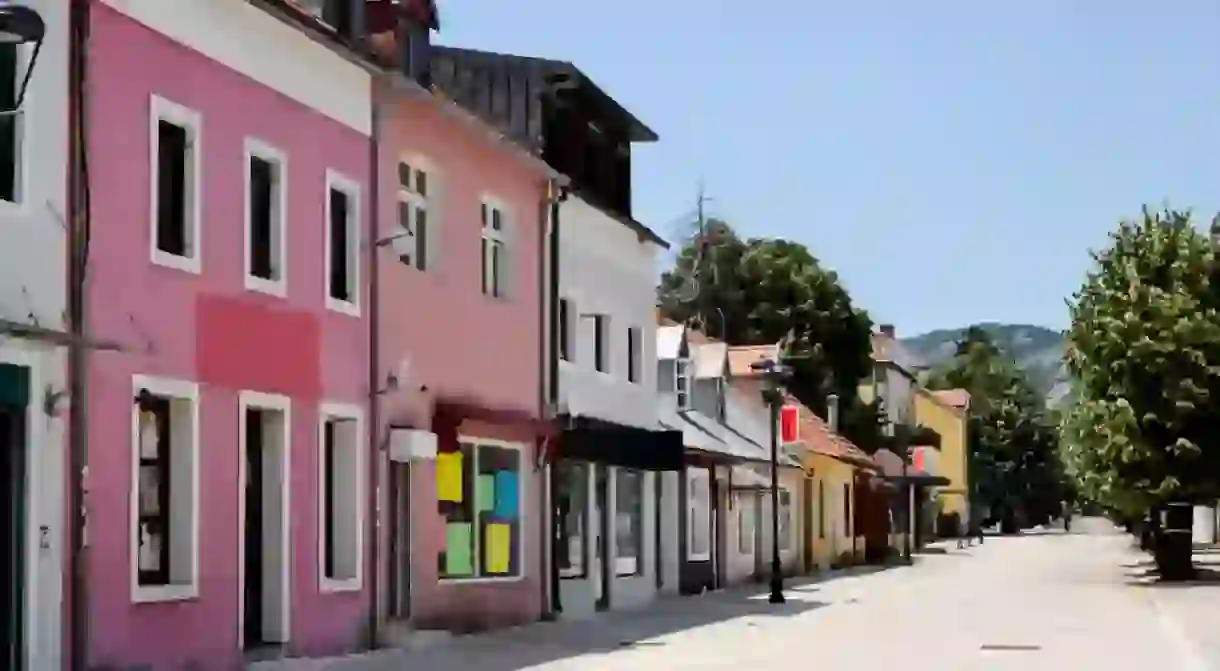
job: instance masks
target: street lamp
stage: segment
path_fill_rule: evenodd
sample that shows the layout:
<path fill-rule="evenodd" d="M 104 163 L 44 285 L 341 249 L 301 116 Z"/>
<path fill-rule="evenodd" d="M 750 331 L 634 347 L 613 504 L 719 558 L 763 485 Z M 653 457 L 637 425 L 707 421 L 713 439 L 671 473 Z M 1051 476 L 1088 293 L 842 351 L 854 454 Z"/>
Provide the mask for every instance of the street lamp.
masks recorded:
<path fill-rule="evenodd" d="M 784 401 L 781 383 L 791 375 L 791 369 L 771 359 L 751 363 L 751 369 L 761 374 L 764 380 L 762 395 L 770 410 L 770 441 L 772 532 L 770 591 L 769 602 L 773 604 L 784 604 L 782 567 L 779 550 L 778 442 L 778 426 L 780 409 Z"/>
<path fill-rule="evenodd" d="M 29 7 L 21 5 L 2 5 L 0 9 L 0 46 L 16 46 L 33 43 L 34 49 L 30 59 L 13 107 L 9 109 L 0 110 L 0 116 L 10 116 L 20 112 L 28 85 L 36 64 L 46 31 L 45 22 L 37 11 Z"/>

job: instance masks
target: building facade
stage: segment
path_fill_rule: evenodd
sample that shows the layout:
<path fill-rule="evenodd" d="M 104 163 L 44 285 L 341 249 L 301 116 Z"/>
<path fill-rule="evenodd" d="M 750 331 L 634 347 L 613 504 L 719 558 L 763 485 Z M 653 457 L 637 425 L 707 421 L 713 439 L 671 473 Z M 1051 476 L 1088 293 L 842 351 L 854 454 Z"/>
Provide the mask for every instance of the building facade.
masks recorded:
<path fill-rule="evenodd" d="M 368 343 L 367 247 L 369 212 L 370 75 L 343 52 L 335 16 L 280 2 L 167 3 L 160 0 L 107 0 L 91 4 L 89 135 L 93 230 L 88 291 L 90 331 L 121 341 L 123 352 L 93 354 L 88 365 L 88 467 L 89 665 L 230 668 L 256 653 L 306 655 L 341 653 L 369 644 Z"/>
<path fill-rule="evenodd" d="M 34 71 L 29 71 L 34 44 L 0 46 L 0 109 L 9 112 L 16 108 L 26 72 L 31 74 L 20 112 L 0 117 L 0 484 L 0 572 L 9 581 L 0 594 L 0 619 L 9 624 L 0 631 L 0 667 L 8 669 L 55 669 L 62 663 L 67 632 L 63 588 L 70 540 L 65 515 L 67 461 L 66 431 L 68 408 L 66 372 L 68 213 L 66 170 L 69 155 L 68 114 L 69 10 L 63 0 L 26 0 L 14 4 L 37 10 L 46 28 Z"/>

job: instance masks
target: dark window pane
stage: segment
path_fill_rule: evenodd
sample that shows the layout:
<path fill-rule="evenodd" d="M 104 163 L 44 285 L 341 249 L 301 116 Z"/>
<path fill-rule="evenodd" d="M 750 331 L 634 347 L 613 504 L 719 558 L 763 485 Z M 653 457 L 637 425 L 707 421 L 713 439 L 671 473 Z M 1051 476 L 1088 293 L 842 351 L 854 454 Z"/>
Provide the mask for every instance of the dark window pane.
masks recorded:
<path fill-rule="evenodd" d="M 268 161 L 253 155 L 250 159 L 250 251 L 251 274 L 257 277 L 270 280 L 275 278 L 275 272 L 273 256 L 273 208 L 274 166 Z"/>
<path fill-rule="evenodd" d="M 157 248 L 165 253 L 187 257 L 186 186 L 188 135 L 186 129 L 170 122 L 158 121 L 158 136 L 157 195 L 158 199 Z"/>
<path fill-rule="evenodd" d="M 415 175 L 415 183 L 414 188 L 415 192 L 422 196 L 427 197 L 427 187 L 428 189 L 427 174 L 423 171 L 416 170 Z"/>
<path fill-rule="evenodd" d="M 400 163 L 398 167 L 398 178 L 400 186 L 405 189 L 411 190 L 411 175 L 413 171 L 410 165 L 406 163 Z"/>
<path fill-rule="evenodd" d="M 16 116 L 0 117 L 0 200 L 15 201 L 19 161 L 18 126 L 22 120 Z M 18 66 L 18 45 L 0 45 L 0 109 L 10 110 L 15 107 L 18 82 L 17 72 Z"/>
<path fill-rule="evenodd" d="M 416 267 L 420 270 L 427 270 L 428 264 L 428 229 L 427 212 L 424 208 L 414 208 L 415 222 L 414 231 L 415 235 L 416 251 Z"/>
<path fill-rule="evenodd" d="M 347 194 L 337 189 L 330 189 L 330 207 L 329 220 L 331 248 L 330 259 L 331 269 L 329 281 L 330 297 L 340 300 L 351 300 L 351 292 L 349 284 L 348 218 L 349 200 Z"/>
<path fill-rule="evenodd" d="M 335 470 L 336 430 L 335 422 L 328 420 L 324 425 L 323 447 L 324 491 L 324 564 L 325 578 L 335 578 L 335 556 L 336 552 L 335 541 L 335 503 L 336 485 Z"/>

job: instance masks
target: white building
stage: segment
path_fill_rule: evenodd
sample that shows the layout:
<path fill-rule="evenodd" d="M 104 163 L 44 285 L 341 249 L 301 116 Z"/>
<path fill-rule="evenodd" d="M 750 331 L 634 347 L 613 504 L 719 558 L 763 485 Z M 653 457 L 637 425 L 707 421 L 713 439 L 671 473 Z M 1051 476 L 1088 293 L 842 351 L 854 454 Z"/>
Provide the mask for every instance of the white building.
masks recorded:
<path fill-rule="evenodd" d="M 66 354 L 64 344 L 67 269 L 68 65 L 68 5 L 67 0 L 26 0 L 15 3 L 37 10 L 45 25 L 45 33 L 19 114 L 0 116 L 0 537 L 0 572 L 10 583 L 0 591 L 0 620 L 18 625 L 0 630 L 0 669 L 55 669 L 61 666 L 61 639 L 67 632 L 61 621 L 67 536 L 64 509 L 66 441 Z M 35 45 L 0 45 L 0 109 L 13 110 Z"/>

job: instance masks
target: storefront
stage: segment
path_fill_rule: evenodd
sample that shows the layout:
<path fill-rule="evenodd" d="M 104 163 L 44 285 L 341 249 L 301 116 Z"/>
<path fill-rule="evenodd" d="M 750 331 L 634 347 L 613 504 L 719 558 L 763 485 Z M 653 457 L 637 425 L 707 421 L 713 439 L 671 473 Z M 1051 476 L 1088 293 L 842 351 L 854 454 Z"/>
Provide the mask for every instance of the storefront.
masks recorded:
<path fill-rule="evenodd" d="M 662 520 L 667 479 L 672 482 L 682 467 L 683 447 L 681 431 L 653 430 L 616 424 L 587 417 L 567 417 L 563 423 L 567 426 L 560 436 L 552 473 L 554 536 L 553 552 L 557 602 L 556 609 L 563 618 L 581 618 L 602 610 L 635 608 L 649 603 L 664 586 L 665 574 L 662 558 L 669 550 Z"/>

